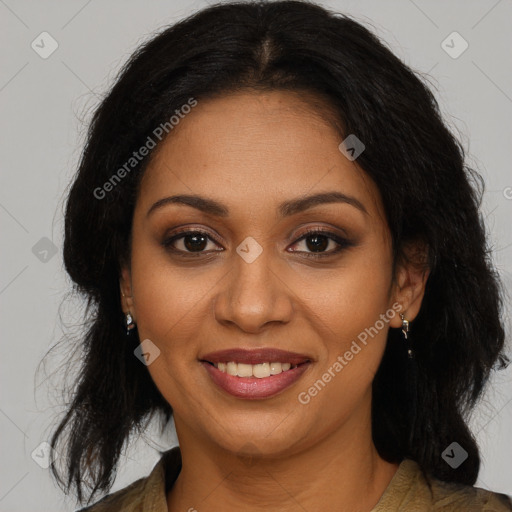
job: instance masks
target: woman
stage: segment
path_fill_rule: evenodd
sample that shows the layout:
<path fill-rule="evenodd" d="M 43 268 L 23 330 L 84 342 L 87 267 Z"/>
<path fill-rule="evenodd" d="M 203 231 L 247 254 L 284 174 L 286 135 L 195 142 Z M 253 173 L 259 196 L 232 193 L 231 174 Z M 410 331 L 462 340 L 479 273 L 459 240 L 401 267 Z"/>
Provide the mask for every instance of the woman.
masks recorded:
<path fill-rule="evenodd" d="M 350 19 L 303 1 L 231 3 L 210 7 L 160 33 L 136 52 L 95 114 L 84 153 L 67 201 L 64 254 L 66 270 L 89 303 L 90 327 L 84 338 L 84 361 L 70 408 L 53 435 L 52 447 L 66 439 L 67 471 L 52 470 L 67 491 L 73 485 L 82 504 L 85 490 L 109 492 L 122 448 L 134 430 L 142 431 L 155 413 L 165 422 L 173 417 L 180 446 L 165 453 L 150 475 L 82 510 L 96 511 L 339 510 L 383 512 L 393 510 L 512 510 L 509 497 L 473 487 L 479 471 L 479 451 L 465 419 L 479 397 L 494 365 L 505 365 L 501 293 L 498 279 L 487 252 L 485 228 L 479 213 L 479 176 L 465 166 L 463 149 L 441 121 L 436 101 L 421 81 L 366 29 Z"/>

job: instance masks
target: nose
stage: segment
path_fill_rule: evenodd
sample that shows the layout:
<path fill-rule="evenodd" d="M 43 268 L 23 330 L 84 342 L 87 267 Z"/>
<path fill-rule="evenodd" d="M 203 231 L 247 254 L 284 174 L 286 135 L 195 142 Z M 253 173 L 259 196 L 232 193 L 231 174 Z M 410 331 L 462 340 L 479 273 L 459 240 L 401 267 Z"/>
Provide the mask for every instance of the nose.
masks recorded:
<path fill-rule="evenodd" d="M 264 250 L 260 256 L 253 261 L 249 263 L 235 253 L 233 257 L 232 269 L 223 281 L 224 285 L 215 298 L 214 309 L 216 320 L 223 325 L 235 325 L 246 333 L 256 333 L 265 329 L 269 324 L 278 323 L 286 324 L 291 320 L 293 309 L 293 293 L 283 277 L 282 272 L 280 276 L 278 265 L 271 261 L 270 251 Z"/>

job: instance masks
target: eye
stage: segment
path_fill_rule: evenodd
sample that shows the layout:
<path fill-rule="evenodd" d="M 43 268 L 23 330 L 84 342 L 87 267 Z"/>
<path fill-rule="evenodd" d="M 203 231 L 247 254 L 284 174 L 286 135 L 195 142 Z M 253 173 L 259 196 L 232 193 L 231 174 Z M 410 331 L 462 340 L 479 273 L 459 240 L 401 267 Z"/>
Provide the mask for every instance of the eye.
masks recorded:
<path fill-rule="evenodd" d="M 220 252 L 224 250 L 211 236 L 208 232 L 198 229 L 192 230 L 184 230 L 174 234 L 162 242 L 164 248 L 184 256 L 199 256 L 214 252 Z M 354 245 L 352 242 L 334 233 L 316 228 L 307 231 L 291 246 L 302 245 L 302 249 L 294 249 L 289 252 L 303 253 L 308 257 L 327 257 L 335 254 L 348 247 Z"/>
<path fill-rule="evenodd" d="M 302 245 L 302 249 L 295 249 L 290 252 L 296 252 L 305 253 L 309 257 L 325 257 L 330 256 L 339 252 L 345 248 L 352 246 L 352 242 L 334 233 L 315 228 L 308 231 L 297 240 L 293 245 Z"/>
<path fill-rule="evenodd" d="M 196 229 L 194 230 L 188 230 L 177 233 L 163 241 L 162 244 L 165 248 L 174 251 L 184 253 L 195 254 L 199 255 L 208 252 L 225 250 L 223 249 L 215 249 L 218 245 L 211 237 L 209 233 Z"/>

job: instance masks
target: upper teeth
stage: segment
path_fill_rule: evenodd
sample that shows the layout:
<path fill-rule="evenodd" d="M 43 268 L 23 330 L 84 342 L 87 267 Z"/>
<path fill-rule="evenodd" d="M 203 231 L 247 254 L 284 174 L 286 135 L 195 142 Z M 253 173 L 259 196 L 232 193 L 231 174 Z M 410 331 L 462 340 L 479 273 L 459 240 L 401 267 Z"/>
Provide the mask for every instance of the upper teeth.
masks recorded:
<path fill-rule="evenodd" d="M 271 362 L 267 362 L 254 365 L 250 364 L 231 362 L 223 363 L 225 362 L 218 362 L 213 365 L 221 371 L 233 376 L 246 377 L 252 377 L 263 378 L 278 374 L 288 370 L 293 366 L 289 363 Z M 293 365 L 295 368 L 297 365 Z"/>

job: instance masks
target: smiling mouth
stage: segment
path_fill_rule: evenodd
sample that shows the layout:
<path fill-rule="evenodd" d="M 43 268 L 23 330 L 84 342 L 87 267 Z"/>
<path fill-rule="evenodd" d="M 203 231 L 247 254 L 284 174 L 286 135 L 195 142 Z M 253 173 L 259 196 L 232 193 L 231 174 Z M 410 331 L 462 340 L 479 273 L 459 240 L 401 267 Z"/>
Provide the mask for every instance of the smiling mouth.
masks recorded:
<path fill-rule="evenodd" d="M 237 363 L 233 361 L 213 363 L 209 361 L 203 361 L 218 369 L 220 371 L 229 375 L 244 378 L 249 378 L 253 377 L 260 378 L 265 378 L 280 374 L 296 368 L 302 364 L 309 362 L 310 361 L 305 361 L 304 363 L 296 364 L 276 362 L 267 362 L 256 364 Z"/>
<path fill-rule="evenodd" d="M 239 399 L 254 400 L 267 399 L 279 394 L 297 382 L 313 363 L 309 358 L 303 358 L 301 362 L 298 357 L 294 362 L 264 362 L 255 364 L 232 362 L 199 360 L 209 375 L 213 383 L 227 393 Z"/>

